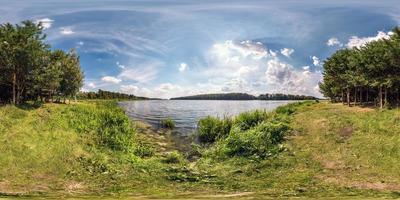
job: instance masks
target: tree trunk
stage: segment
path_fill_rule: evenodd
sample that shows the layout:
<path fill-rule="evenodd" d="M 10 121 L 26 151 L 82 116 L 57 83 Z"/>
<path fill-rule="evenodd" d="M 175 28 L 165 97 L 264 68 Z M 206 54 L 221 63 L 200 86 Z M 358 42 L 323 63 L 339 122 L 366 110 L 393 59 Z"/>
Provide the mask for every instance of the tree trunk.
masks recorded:
<path fill-rule="evenodd" d="M 369 102 L 369 88 L 367 88 L 366 95 L 366 101 L 368 105 Z"/>
<path fill-rule="evenodd" d="M 13 92 L 12 91 L 13 96 L 12 102 L 15 106 L 16 102 L 16 74 L 14 71 L 12 79 L 13 84 L 12 82 Z"/>
<path fill-rule="evenodd" d="M 360 105 L 362 106 L 363 101 L 362 100 L 362 87 L 360 87 Z"/>
<path fill-rule="evenodd" d="M 341 100 L 343 105 L 345 105 L 344 95 L 344 91 L 342 89 L 342 93 Z"/>
<path fill-rule="evenodd" d="M 387 89 L 385 86 L 385 93 L 384 91 L 385 96 L 384 101 L 384 106 L 387 106 L 387 95 L 388 97 L 387 93 Z"/>
<path fill-rule="evenodd" d="M 382 86 L 380 86 L 379 89 L 379 95 L 380 107 L 382 110 L 383 106 L 383 99 L 382 90 Z"/>
<path fill-rule="evenodd" d="M 396 104 L 398 108 L 399 105 L 400 97 L 399 92 L 399 88 L 397 91 L 397 101 Z"/>
<path fill-rule="evenodd" d="M 354 93 L 354 106 L 356 106 L 357 100 L 357 89 L 355 86 Z"/>
<path fill-rule="evenodd" d="M 350 90 L 351 89 L 347 88 L 347 104 L 350 108 Z"/>

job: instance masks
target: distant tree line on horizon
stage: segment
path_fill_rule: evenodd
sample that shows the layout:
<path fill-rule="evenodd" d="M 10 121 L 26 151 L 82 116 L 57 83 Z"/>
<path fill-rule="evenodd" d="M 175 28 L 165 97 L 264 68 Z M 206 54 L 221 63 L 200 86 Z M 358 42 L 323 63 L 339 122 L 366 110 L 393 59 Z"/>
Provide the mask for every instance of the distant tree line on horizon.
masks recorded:
<path fill-rule="evenodd" d="M 74 49 L 67 52 L 60 50 L 51 50 L 50 45 L 44 42 L 46 36 L 43 32 L 43 27 L 41 23 L 37 24 L 30 21 L 24 21 L 20 24 L 13 25 L 9 23 L 1 24 L 0 27 L 0 102 L 6 103 L 19 104 L 29 100 L 40 101 L 61 101 L 74 96 L 82 86 L 84 76 L 80 66 L 79 57 Z"/>
<path fill-rule="evenodd" d="M 330 57 L 324 63 L 323 82 L 319 84 L 320 89 L 324 96 L 329 98 L 335 102 L 341 102 L 348 105 L 374 105 L 382 108 L 385 106 L 399 106 L 400 100 L 400 27 L 395 27 L 392 32 L 389 39 L 383 39 L 370 42 L 363 46 L 357 48 L 345 49 L 339 50 Z"/>
<path fill-rule="evenodd" d="M 146 100 L 150 98 L 135 96 L 136 95 L 122 93 L 116 92 L 107 91 L 99 89 L 97 92 L 80 92 L 77 94 L 77 98 L 80 99 L 109 99 L 128 100 Z"/>
<path fill-rule="evenodd" d="M 263 94 L 258 96 L 254 96 L 246 93 L 218 93 L 216 94 L 203 94 L 190 96 L 171 98 L 171 100 L 314 100 L 318 99 L 318 98 L 311 96 L 301 95 L 283 94 L 277 93 L 279 94 Z"/>

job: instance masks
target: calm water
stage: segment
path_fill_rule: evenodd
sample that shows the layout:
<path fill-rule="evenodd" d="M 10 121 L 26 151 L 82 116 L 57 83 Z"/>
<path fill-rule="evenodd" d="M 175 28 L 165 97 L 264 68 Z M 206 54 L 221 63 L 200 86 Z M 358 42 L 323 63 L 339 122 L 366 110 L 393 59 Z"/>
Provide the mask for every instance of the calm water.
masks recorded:
<path fill-rule="evenodd" d="M 120 105 L 125 109 L 128 116 L 135 120 L 142 120 L 149 123 L 155 127 L 159 126 L 161 120 L 170 117 L 175 121 L 177 131 L 184 133 L 188 133 L 194 130 L 199 119 L 203 118 L 209 115 L 219 117 L 230 116 L 234 116 L 242 112 L 259 109 L 269 111 L 274 109 L 279 106 L 284 105 L 294 101 L 258 101 L 254 100 L 250 101 L 230 101 L 208 100 L 153 100 L 149 101 L 140 101 L 120 102 Z"/>

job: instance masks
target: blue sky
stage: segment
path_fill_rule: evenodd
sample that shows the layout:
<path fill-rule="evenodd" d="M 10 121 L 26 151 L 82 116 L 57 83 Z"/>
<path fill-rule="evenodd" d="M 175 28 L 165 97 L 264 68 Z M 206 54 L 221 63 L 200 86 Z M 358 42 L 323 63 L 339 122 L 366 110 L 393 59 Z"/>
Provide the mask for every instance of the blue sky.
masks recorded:
<path fill-rule="evenodd" d="M 273 1 L 269 0 L 259 1 L 255 0 L 233 1 L 203 0 L 144 0 L 140 1 L 114 0 L 88 0 L 84 1 L 72 0 L 32 0 L 28 1 L 0 0 L 0 23 L 9 22 L 16 23 L 28 19 L 44 24 L 48 42 L 55 48 L 65 49 L 76 48 L 81 58 L 81 64 L 85 74 L 85 83 L 82 90 L 89 91 L 103 89 L 153 97 L 161 97 L 165 98 L 202 93 L 227 92 L 245 92 L 254 94 L 279 92 L 320 96 L 317 85 L 321 78 L 323 60 L 338 49 L 361 46 L 367 42 L 387 37 L 393 27 L 400 24 L 400 3 L 395 1 L 339 0 L 310 1 L 288 0 Z"/>

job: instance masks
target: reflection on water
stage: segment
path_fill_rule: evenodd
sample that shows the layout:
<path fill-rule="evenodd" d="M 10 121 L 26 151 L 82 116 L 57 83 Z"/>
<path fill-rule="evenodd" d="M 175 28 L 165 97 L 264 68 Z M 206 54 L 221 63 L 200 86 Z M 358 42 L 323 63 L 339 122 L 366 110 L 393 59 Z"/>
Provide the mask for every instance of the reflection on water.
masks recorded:
<path fill-rule="evenodd" d="M 219 117 L 230 116 L 234 116 L 242 112 L 258 109 L 270 111 L 281 105 L 284 105 L 294 101 L 255 101 L 257 100 L 246 101 L 199 100 L 198 100 L 152 100 L 148 101 L 136 101 L 120 102 L 120 104 L 125 110 L 127 114 L 131 119 L 138 120 L 142 120 L 156 127 L 158 127 L 161 120 L 170 117 L 176 122 L 176 131 L 187 134 L 194 130 L 199 119 L 203 118 L 209 115 Z"/>

